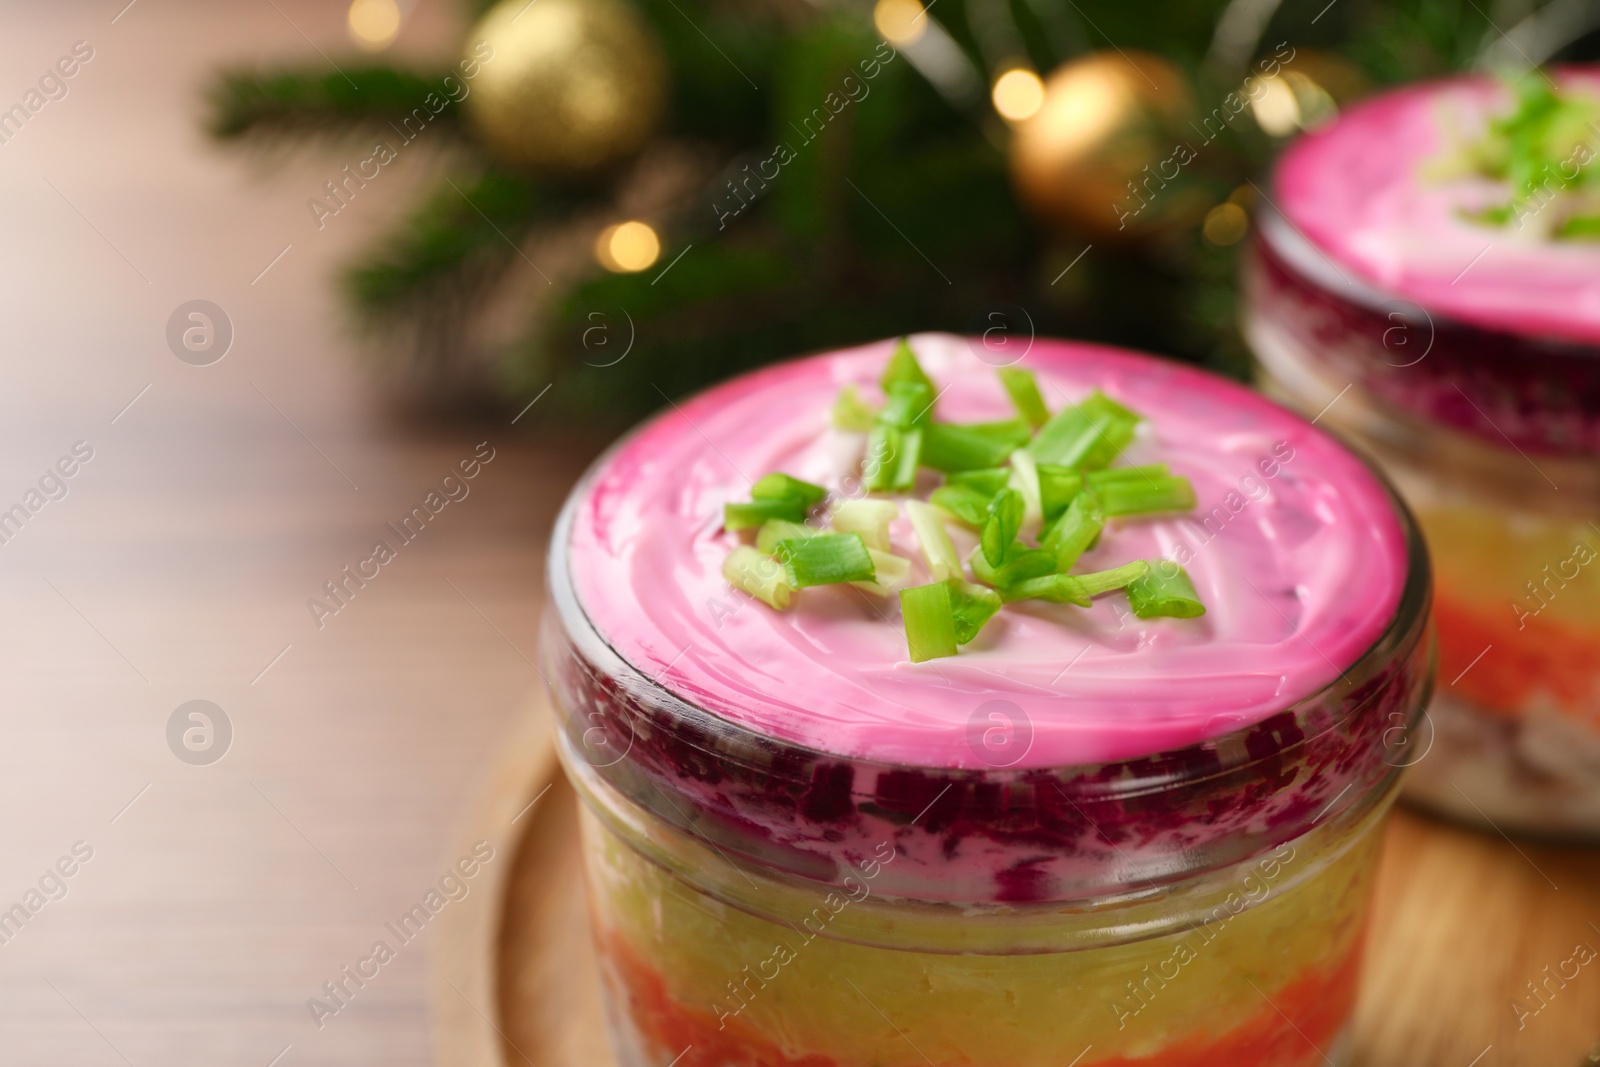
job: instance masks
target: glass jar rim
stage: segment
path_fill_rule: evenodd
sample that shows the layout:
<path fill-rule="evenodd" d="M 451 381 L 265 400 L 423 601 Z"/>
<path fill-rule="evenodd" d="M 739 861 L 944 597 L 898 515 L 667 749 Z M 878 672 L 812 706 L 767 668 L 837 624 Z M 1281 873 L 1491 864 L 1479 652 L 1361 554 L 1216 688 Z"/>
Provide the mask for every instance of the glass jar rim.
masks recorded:
<path fill-rule="evenodd" d="M 552 691 L 566 758 L 580 760 L 620 794 L 668 824 L 707 841 L 721 854 L 816 883 L 835 884 L 883 846 L 899 857 L 883 876 L 882 893 L 905 899 L 959 903 L 1018 903 L 1095 898 L 1129 884 L 1166 885 L 1258 855 L 1374 801 L 1399 775 L 1432 682 L 1430 563 L 1416 523 L 1386 477 L 1355 452 L 1387 497 L 1405 546 L 1406 570 L 1394 611 L 1377 639 L 1329 684 L 1249 724 L 1196 744 L 1128 759 L 1082 765 L 957 767 L 855 757 L 782 739 L 704 708 L 634 665 L 608 642 L 582 605 L 571 567 L 576 516 L 616 450 L 629 445 L 631 432 L 595 461 L 571 493 L 555 527 L 549 553 L 541 671 Z"/>
<path fill-rule="evenodd" d="M 546 578 L 550 599 L 568 636 L 579 643 L 592 664 L 620 682 L 632 694 L 648 694 L 652 705 L 671 715 L 673 722 L 695 726 L 729 744 L 705 755 L 725 759 L 738 751 L 779 747 L 793 755 L 800 766 L 813 761 L 842 761 L 887 772 L 939 772 L 1004 781 L 1034 773 L 1078 771 L 1091 778 L 1098 768 L 1165 761 L 1192 749 L 1221 748 L 1253 753 L 1247 761 L 1211 767 L 1201 775 L 1184 775 L 1169 767 L 1145 780 L 1106 782 L 1121 788 L 1086 795 L 1131 798 L 1180 784 L 1190 784 L 1271 759 L 1276 754 L 1244 743 L 1265 718 L 1189 746 L 1100 763 L 1021 768 L 1017 767 L 953 768 L 947 765 L 862 758 L 778 738 L 705 709 L 636 667 L 607 640 L 582 606 L 571 571 L 571 536 L 578 509 L 612 457 L 648 424 L 647 420 L 621 436 L 591 463 L 569 494 L 556 520 L 549 545 Z M 1368 648 L 1327 685 L 1288 704 L 1279 714 L 1295 714 L 1326 705 L 1339 691 L 1353 688 L 1349 681 L 1358 670 L 1386 660 L 1422 638 L 1431 602 L 1431 565 L 1416 520 L 1387 475 L 1359 450 L 1331 431 L 1325 431 L 1356 456 L 1385 492 L 1400 525 L 1407 558 L 1404 582 L 1391 621 Z M 1321 731 L 1337 727 L 1337 720 L 1320 723 Z M 1269 402 L 1298 417 L 1298 413 L 1268 398 Z"/>

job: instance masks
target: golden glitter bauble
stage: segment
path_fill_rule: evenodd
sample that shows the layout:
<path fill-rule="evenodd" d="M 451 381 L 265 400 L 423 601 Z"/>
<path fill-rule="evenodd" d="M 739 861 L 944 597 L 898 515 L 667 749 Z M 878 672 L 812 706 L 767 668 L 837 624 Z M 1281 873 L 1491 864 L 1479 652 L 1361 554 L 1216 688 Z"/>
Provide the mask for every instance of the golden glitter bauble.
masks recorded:
<path fill-rule="evenodd" d="M 1041 221 L 1101 240 L 1136 240 L 1195 220 L 1208 205 L 1196 205 L 1194 192 L 1185 188 L 1185 168 L 1197 157 L 1201 140 L 1186 126 L 1192 115 L 1192 96 L 1180 73 L 1164 59 L 1147 53 L 1112 51 L 1094 53 L 1060 66 L 1046 78 L 1044 103 L 1032 116 L 1016 125 L 1010 152 L 1012 179 L 1020 199 Z"/>
<path fill-rule="evenodd" d="M 506 0 L 490 10 L 471 33 L 465 61 L 479 68 L 464 102 L 470 122 L 494 155 L 509 164 L 530 169 L 572 173 L 595 169 L 630 155 L 649 137 L 666 105 L 666 62 L 648 27 L 631 8 L 616 0 Z"/>

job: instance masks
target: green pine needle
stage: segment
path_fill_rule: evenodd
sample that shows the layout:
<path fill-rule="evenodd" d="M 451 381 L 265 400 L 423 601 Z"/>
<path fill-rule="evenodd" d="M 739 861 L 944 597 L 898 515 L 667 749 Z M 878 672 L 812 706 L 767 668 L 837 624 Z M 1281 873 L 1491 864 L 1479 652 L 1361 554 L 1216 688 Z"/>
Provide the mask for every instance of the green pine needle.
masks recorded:
<path fill-rule="evenodd" d="M 289 139 L 314 134 L 338 136 L 372 132 L 397 146 L 407 138 L 403 130 L 408 117 L 414 129 L 437 129 L 453 138 L 459 134 L 459 111 L 446 88 L 447 71 L 428 74 L 411 73 L 384 66 L 345 66 L 343 72 L 315 69 L 225 70 L 216 75 L 206 94 L 206 131 L 222 141 L 268 138 Z"/>

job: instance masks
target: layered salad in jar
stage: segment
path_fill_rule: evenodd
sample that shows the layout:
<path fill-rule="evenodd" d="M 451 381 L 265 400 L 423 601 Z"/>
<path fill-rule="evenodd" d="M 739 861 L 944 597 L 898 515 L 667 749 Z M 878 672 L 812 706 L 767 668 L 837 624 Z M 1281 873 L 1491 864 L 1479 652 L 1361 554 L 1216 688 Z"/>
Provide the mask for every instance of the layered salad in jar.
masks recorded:
<path fill-rule="evenodd" d="M 1291 146 L 1277 165 L 1246 274 L 1246 328 L 1266 388 L 1377 455 L 1417 513 L 1434 558 L 1440 675 L 1425 752 L 1410 777 L 1408 795 L 1447 813 L 1505 830 L 1600 837 L 1600 535 L 1600 71 L 1570 67 L 1505 81 L 1471 77 L 1413 86 L 1364 103 Z"/>
<path fill-rule="evenodd" d="M 674 404 L 603 455 L 572 494 L 553 541 L 543 658 L 554 692 L 562 759 L 582 798 L 586 881 L 615 1053 L 629 1067 L 1004 1065 L 1285 1067 L 1339 1062 L 1347 1053 L 1379 836 L 1431 679 L 1427 558 L 1404 511 L 1378 475 L 1333 438 L 1240 386 L 1151 357 L 1096 346 L 1038 341 L 1019 359 L 1002 359 L 975 340 L 928 334 L 780 364 Z"/>

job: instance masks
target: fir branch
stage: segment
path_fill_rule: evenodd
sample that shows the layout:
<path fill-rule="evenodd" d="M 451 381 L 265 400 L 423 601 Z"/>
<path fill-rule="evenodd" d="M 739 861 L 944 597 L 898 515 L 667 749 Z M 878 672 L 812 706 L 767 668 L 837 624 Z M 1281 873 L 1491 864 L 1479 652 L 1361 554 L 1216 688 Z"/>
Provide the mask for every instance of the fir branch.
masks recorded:
<path fill-rule="evenodd" d="M 391 235 L 364 263 L 350 267 L 343 278 L 346 295 L 367 318 L 380 322 L 416 303 L 468 294 L 500 274 L 519 253 L 519 243 L 537 224 L 561 217 L 570 207 L 570 198 L 529 177 L 493 171 L 474 180 L 453 180 L 437 190 L 417 211 L 404 228 Z"/>
<path fill-rule="evenodd" d="M 422 109 L 431 121 L 452 129 L 459 121 L 458 111 L 445 85 L 446 72 L 423 75 L 381 65 L 326 73 L 298 69 L 221 71 L 207 90 L 207 132 L 223 142 L 254 138 L 300 138 L 309 134 L 335 136 L 373 129 L 386 129 Z"/>
<path fill-rule="evenodd" d="M 521 244 L 538 227 L 568 215 L 576 194 L 522 175 L 491 171 L 476 178 L 451 179 L 434 193 L 401 228 L 342 275 L 341 286 L 362 330 L 386 343 L 380 350 L 385 375 L 430 387 L 450 384 L 466 376 L 460 370 L 482 355 L 475 351 L 474 321 L 522 258 Z"/>

